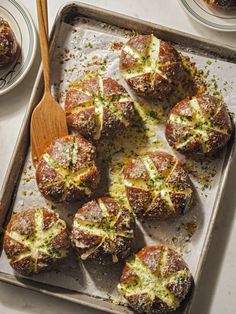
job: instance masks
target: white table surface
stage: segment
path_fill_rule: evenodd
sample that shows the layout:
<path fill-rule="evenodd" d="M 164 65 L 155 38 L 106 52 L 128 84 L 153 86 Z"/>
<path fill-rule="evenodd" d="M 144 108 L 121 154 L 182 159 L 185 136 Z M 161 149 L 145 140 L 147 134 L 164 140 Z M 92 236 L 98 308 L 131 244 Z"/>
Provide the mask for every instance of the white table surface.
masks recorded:
<path fill-rule="evenodd" d="M 236 237 L 236 223 L 235 219 L 236 197 L 234 184 L 235 180 L 234 175 L 236 167 L 235 161 L 228 182 L 224 199 L 217 222 L 215 227 L 211 244 L 198 289 L 192 312 L 194 314 L 231 314 L 236 313 L 236 299 L 234 296 L 236 292 L 236 253 L 234 240 Z M 139 18 L 150 21 L 190 33 L 208 38 L 236 47 L 236 33 L 224 33 L 208 29 L 189 18 L 180 6 L 177 0 L 84 0 L 84 2 Z M 2 184 L 14 147 L 29 99 L 38 69 L 39 61 L 39 54 L 38 52 L 33 67 L 22 83 L 9 94 L 0 97 L 0 189 Z M 62 313 L 72 314 L 79 313 L 90 314 L 102 313 L 81 306 L 26 290 L 6 284 L 0 283 L 0 314 L 14 314 L 18 313 L 31 314 L 58 314 Z M 59 0 L 48 0 L 49 10 L 49 26 L 51 27 L 58 8 L 67 1 Z M 31 0 L 21 0 L 31 14 L 37 26 L 36 15 L 35 1 Z"/>

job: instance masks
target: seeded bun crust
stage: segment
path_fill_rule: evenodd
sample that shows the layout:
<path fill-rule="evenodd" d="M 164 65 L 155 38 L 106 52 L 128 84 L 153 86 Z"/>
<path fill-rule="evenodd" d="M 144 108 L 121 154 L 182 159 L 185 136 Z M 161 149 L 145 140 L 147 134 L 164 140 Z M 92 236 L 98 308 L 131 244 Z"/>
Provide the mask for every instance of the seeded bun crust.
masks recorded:
<path fill-rule="evenodd" d="M 77 212 L 74 219 L 71 238 L 74 247 L 82 260 L 93 259 L 103 264 L 106 263 L 115 263 L 129 255 L 134 244 L 135 222 L 134 215 L 126 208 L 111 198 L 107 198 L 103 197 L 92 201 L 86 204 L 81 208 Z"/>
<path fill-rule="evenodd" d="M 70 128 L 78 132 L 87 139 L 94 141 L 104 138 L 113 138 L 116 134 L 120 132 L 129 125 L 134 113 L 133 101 L 124 88 L 115 80 L 111 78 L 102 78 L 100 76 L 89 79 L 85 79 L 73 84 L 69 89 L 66 95 L 65 104 L 65 109 L 67 118 L 67 122 Z"/>
<path fill-rule="evenodd" d="M 236 0 L 204 0 L 209 6 L 217 9 L 225 9 L 229 10 L 232 9 L 236 9 Z"/>
<path fill-rule="evenodd" d="M 180 55 L 174 47 L 169 43 L 161 40 L 152 35 L 137 35 L 129 40 L 125 45 L 122 50 L 120 58 L 120 71 L 122 76 L 133 91 L 139 96 L 156 100 L 164 100 L 169 97 L 176 88 L 176 85 L 183 79 L 184 71 Z"/>
<path fill-rule="evenodd" d="M 167 153 L 161 151 L 134 158 L 126 167 L 124 173 L 124 182 L 126 190 L 126 194 L 131 207 L 139 218 L 164 220 L 168 218 L 175 217 L 184 214 L 191 207 L 193 196 L 192 184 L 187 174 L 178 160 L 173 156 Z"/>
<path fill-rule="evenodd" d="M 51 210 L 43 208 L 29 208 L 31 209 L 26 209 L 12 216 L 5 233 L 3 246 L 12 268 L 17 272 L 26 275 L 36 274 L 51 267 L 56 262 L 64 258 L 67 254 L 70 246 L 70 242 L 67 230 L 66 223 L 60 219 L 58 214 Z"/>
<path fill-rule="evenodd" d="M 36 179 L 39 190 L 45 198 L 55 202 L 76 202 L 90 196 L 95 190 L 100 180 L 100 175 L 95 161 L 96 155 L 96 151 L 95 147 L 81 136 L 68 135 L 68 136 L 63 137 L 56 140 L 48 147 L 40 159 L 36 169 Z"/>
<path fill-rule="evenodd" d="M 15 54 L 16 56 L 18 45 L 15 36 L 10 26 L 7 21 L 0 17 L 0 68 L 7 66 L 9 63 L 13 61 Z"/>
<path fill-rule="evenodd" d="M 187 156 L 198 156 L 211 155 L 219 151 L 226 145 L 230 138 L 233 130 L 231 120 L 225 104 L 222 100 L 212 96 L 198 95 L 200 96 L 192 97 L 191 99 L 187 98 L 175 105 L 170 112 L 168 120 L 166 124 L 166 137 L 169 143 L 174 149 Z"/>
<path fill-rule="evenodd" d="M 156 245 L 143 248 L 129 261 L 125 264 L 118 288 L 121 293 L 126 299 L 132 308 L 139 313 L 156 314 L 161 313 L 159 314 L 169 313 L 176 310 L 181 304 L 181 303 L 186 297 L 193 283 L 193 278 L 187 266 L 180 255 L 172 249 L 161 245 Z"/>

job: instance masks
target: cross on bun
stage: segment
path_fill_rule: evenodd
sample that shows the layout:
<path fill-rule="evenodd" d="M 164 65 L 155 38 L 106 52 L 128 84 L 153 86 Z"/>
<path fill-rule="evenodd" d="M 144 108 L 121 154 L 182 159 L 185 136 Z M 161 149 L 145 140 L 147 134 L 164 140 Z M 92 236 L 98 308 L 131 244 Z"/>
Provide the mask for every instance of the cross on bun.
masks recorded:
<path fill-rule="evenodd" d="M 68 124 L 72 130 L 78 131 L 81 135 L 90 140 L 98 140 L 107 137 L 111 138 L 129 125 L 134 113 L 133 101 L 124 88 L 115 80 L 111 78 L 103 78 L 98 76 L 89 79 L 85 79 L 71 85 L 66 95 L 65 104 L 65 108 Z"/>
<path fill-rule="evenodd" d="M 134 243 L 135 223 L 134 215 L 126 208 L 111 198 L 102 197 L 89 202 L 77 211 L 73 222 L 72 235 L 71 234 L 72 243 L 82 260 L 95 259 L 102 263 L 115 263 L 128 256 Z"/>
<path fill-rule="evenodd" d="M 13 59 L 17 52 L 18 45 L 14 34 L 10 26 L 7 21 L 0 17 L 0 68 L 5 66 L 9 64 Z"/>
<path fill-rule="evenodd" d="M 139 35 L 130 39 L 123 48 L 120 57 L 120 71 L 122 76 L 130 87 L 136 92 L 136 94 L 142 97 L 159 100 L 164 100 L 175 90 L 176 86 L 183 77 L 184 73 L 181 57 L 175 48 L 169 43 L 156 38 L 153 34 L 149 35 Z"/>
<path fill-rule="evenodd" d="M 132 160 L 126 167 L 124 173 L 124 182 L 126 190 L 126 194 L 130 205 L 138 217 L 143 218 L 154 218 L 162 220 L 183 214 L 191 207 L 193 196 L 193 191 L 190 179 L 178 160 L 173 156 L 164 152 L 159 151 L 157 152 L 138 157 Z"/>
<path fill-rule="evenodd" d="M 24 275 L 36 274 L 47 269 L 55 263 L 63 258 L 67 255 L 70 246 L 70 242 L 68 234 L 66 224 L 62 219 L 60 219 L 58 214 L 51 210 L 43 208 L 30 208 L 17 213 L 12 216 L 5 232 L 3 246 L 10 263 L 14 270 Z"/>
<path fill-rule="evenodd" d="M 45 198 L 55 202 L 72 202 L 79 201 L 91 195 L 95 190 L 100 180 L 100 175 L 95 161 L 96 155 L 96 151 L 95 147 L 81 136 L 68 135 L 68 136 L 63 137 L 56 140 L 49 146 L 39 160 L 36 170 L 36 179 L 39 190 Z"/>
<path fill-rule="evenodd" d="M 158 314 L 158 313 L 162 314 L 174 311 L 180 307 L 181 303 L 186 297 L 193 283 L 193 278 L 187 266 L 180 255 L 177 252 L 170 248 L 162 245 L 154 245 L 152 246 L 144 247 L 129 261 L 127 261 L 122 274 L 118 288 L 121 293 L 126 299 L 132 308 L 139 313 Z"/>
<path fill-rule="evenodd" d="M 212 96 L 199 95 L 194 97 L 185 99 L 174 106 L 170 112 L 168 120 L 166 124 L 166 137 L 170 145 L 176 150 L 185 155 L 192 156 L 212 155 L 224 147 L 230 139 L 232 132 L 232 123 L 225 104 L 222 100 Z"/>
<path fill-rule="evenodd" d="M 221 9 L 236 9 L 236 0 L 203 0 L 211 7 Z"/>

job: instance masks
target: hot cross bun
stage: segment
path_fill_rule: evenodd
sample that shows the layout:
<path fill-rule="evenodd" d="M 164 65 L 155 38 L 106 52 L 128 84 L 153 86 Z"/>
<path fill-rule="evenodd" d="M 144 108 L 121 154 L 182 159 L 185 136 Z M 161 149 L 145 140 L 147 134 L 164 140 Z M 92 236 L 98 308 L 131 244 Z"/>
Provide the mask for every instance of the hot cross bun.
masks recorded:
<path fill-rule="evenodd" d="M 186 297 L 193 283 L 193 278 L 187 266 L 180 255 L 171 248 L 160 245 L 152 245 L 154 246 L 143 247 L 131 260 L 127 261 L 122 274 L 118 288 L 121 293 L 126 299 L 132 308 L 139 313 L 158 314 L 158 313 L 162 314 L 174 311 L 180 307 L 181 303 Z"/>
<path fill-rule="evenodd" d="M 236 9 L 236 0 L 204 0 L 210 7 L 222 9 Z"/>
<path fill-rule="evenodd" d="M 0 68 L 5 66 L 9 64 L 13 59 L 16 54 L 18 46 L 15 36 L 10 26 L 7 21 L 0 17 Z"/>
<path fill-rule="evenodd" d="M 140 96 L 160 100 L 165 100 L 175 89 L 178 82 L 183 79 L 184 71 L 180 55 L 170 43 L 163 41 L 157 38 L 153 35 L 139 35 L 130 39 L 123 48 L 120 57 L 120 71 L 122 76 L 130 87 Z"/>
<path fill-rule="evenodd" d="M 70 246 L 70 242 L 67 230 L 66 223 L 61 219 L 60 219 L 58 214 L 51 210 L 43 208 L 29 208 L 13 215 L 9 223 L 8 223 L 4 238 L 4 249 L 11 265 L 15 271 L 25 275 L 35 274 L 47 269 L 55 263 L 63 258 L 67 255 Z"/>
<path fill-rule="evenodd" d="M 228 112 L 226 106 L 222 100 L 212 96 L 200 95 L 190 98 L 192 99 L 187 98 L 175 105 L 170 112 L 166 127 L 166 137 L 170 145 L 176 150 L 185 155 L 192 156 L 212 155 L 224 147 L 230 139 L 232 132 L 232 123 Z"/>
<path fill-rule="evenodd" d="M 65 104 L 65 108 L 68 124 L 73 130 L 78 131 L 81 135 L 90 140 L 95 141 L 107 137 L 111 138 L 129 125 L 134 113 L 133 101 L 124 88 L 115 80 L 111 78 L 103 78 L 98 76 L 88 79 L 82 80 L 72 85 L 66 95 Z"/>
<path fill-rule="evenodd" d="M 193 196 L 192 184 L 187 174 L 177 159 L 173 156 L 164 152 L 159 151 L 157 152 L 138 157 L 132 160 L 126 167 L 124 173 L 124 182 L 126 190 L 126 194 L 130 205 L 138 217 L 150 219 L 154 218 L 162 220 L 183 214 L 191 207 Z"/>
<path fill-rule="evenodd" d="M 89 202 L 79 209 L 75 216 L 72 231 L 72 243 L 82 260 L 91 259 L 95 259 L 102 263 L 115 263 L 128 256 L 134 243 L 135 223 L 134 215 L 126 208 L 111 198 L 104 197 Z"/>
<path fill-rule="evenodd" d="M 95 147 L 81 136 L 68 135 L 68 136 L 63 137 L 56 140 L 49 146 L 39 160 L 36 170 L 36 179 L 39 190 L 43 195 L 46 198 L 54 202 L 72 202 L 79 201 L 91 195 L 95 190 L 100 180 L 100 174 L 95 160 L 96 156 L 96 151 Z"/>

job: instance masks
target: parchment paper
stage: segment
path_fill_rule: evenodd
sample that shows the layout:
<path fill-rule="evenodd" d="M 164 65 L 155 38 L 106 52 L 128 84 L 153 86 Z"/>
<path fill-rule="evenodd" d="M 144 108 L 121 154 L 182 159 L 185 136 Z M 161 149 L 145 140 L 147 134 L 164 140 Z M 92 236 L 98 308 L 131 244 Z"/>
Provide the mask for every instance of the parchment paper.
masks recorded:
<path fill-rule="evenodd" d="M 98 71 L 101 75 L 110 76 L 119 80 L 125 86 L 119 74 L 118 68 L 120 49 L 114 49 L 114 43 L 126 42 L 130 34 L 117 28 L 86 19 L 80 19 L 72 25 L 62 23 L 60 29 L 56 47 L 53 52 L 52 63 L 52 87 L 54 95 L 63 107 L 63 96 L 70 83 L 79 79 L 89 71 Z M 190 167 L 192 173 L 191 178 L 196 188 L 194 208 L 183 217 L 165 222 L 139 223 L 137 229 L 136 249 L 140 248 L 147 244 L 160 243 L 166 244 L 180 251 L 190 268 L 191 272 L 195 276 L 198 263 L 203 247 L 219 185 L 221 178 L 225 151 L 222 151 L 214 160 L 201 163 L 186 161 L 186 165 Z M 116 264 L 108 267 L 99 265 L 95 262 L 81 263 L 73 253 L 69 258 L 62 262 L 55 271 L 47 272 L 32 277 L 33 280 L 90 294 L 98 297 L 114 299 L 120 298 L 116 289 L 122 269 L 123 263 Z M 190 57 L 197 64 L 198 68 L 210 73 L 208 77 L 209 84 L 217 84 L 231 112 L 236 112 L 236 86 L 231 83 L 236 80 L 236 64 L 211 59 L 192 53 L 187 53 Z M 27 207 L 44 206 L 53 207 L 39 194 L 34 177 L 34 169 L 32 165 L 29 150 L 13 209 L 15 213 Z M 175 154 L 165 140 L 163 125 L 150 126 L 154 134 L 153 138 L 159 140 L 160 149 Z M 57 205 L 56 209 L 60 214 L 70 225 L 72 216 L 76 209 L 81 205 L 77 204 L 69 208 Z M 3 251 L 0 261 L 0 270 L 9 274 L 14 274 Z M 205 178 L 211 178 L 209 187 L 205 189 L 203 182 Z M 114 160 L 123 156 L 117 151 L 113 156 Z"/>

